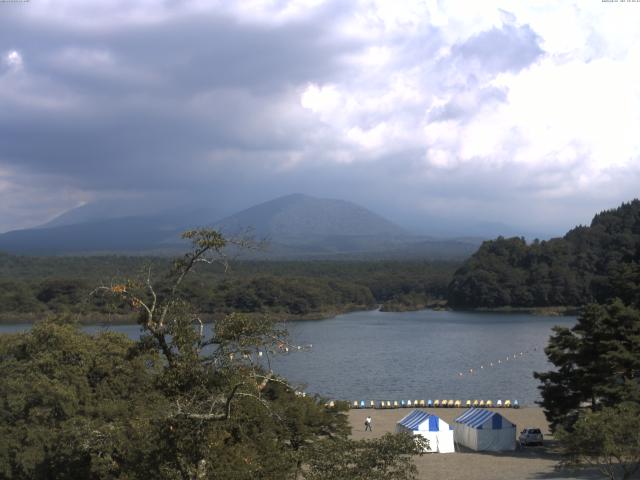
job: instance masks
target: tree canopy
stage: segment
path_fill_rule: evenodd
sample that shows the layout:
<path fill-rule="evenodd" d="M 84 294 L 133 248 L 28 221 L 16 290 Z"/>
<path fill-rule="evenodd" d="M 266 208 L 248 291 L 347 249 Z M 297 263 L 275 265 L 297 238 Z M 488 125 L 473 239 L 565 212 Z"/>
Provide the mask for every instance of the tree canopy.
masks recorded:
<path fill-rule="evenodd" d="M 568 232 L 564 237 L 543 241 L 536 240 L 528 245 L 523 238 L 499 238 L 495 240 L 484 242 L 477 252 L 456 272 L 448 290 L 448 303 L 456 307 L 504 307 L 582 306 L 593 301 L 603 303 L 617 297 L 629 304 L 640 305 L 640 200 L 634 200 L 615 209 L 603 212 L 594 217 L 589 227 L 579 226 Z"/>
<path fill-rule="evenodd" d="M 614 480 L 618 478 L 624 480 L 629 479 L 640 470 L 640 407 L 637 403 L 626 402 L 614 407 L 605 407 L 601 410 L 594 412 L 587 412 L 578 419 L 571 432 L 562 430 L 558 432 L 558 436 L 562 442 L 566 456 L 564 464 L 571 467 L 592 467 L 600 471 L 607 479 Z"/>
<path fill-rule="evenodd" d="M 561 426 L 570 429 L 584 407 L 594 412 L 605 406 L 613 406 L 625 401 L 640 402 L 640 310 L 624 305 L 619 299 L 606 306 L 593 304 L 586 307 L 573 328 L 556 327 L 545 351 L 555 370 L 534 374 L 541 382 L 542 405 L 552 427 Z"/>
<path fill-rule="evenodd" d="M 0 375 L 4 381 L 0 394 L 0 477 L 11 479 L 44 478 L 107 479 L 111 478 L 208 479 L 317 479 L 324 469 L 325 478 L 343 479 L 347 472 L 365 472 L 357 478 L 391 478 L 401 480 L 415 478 L 415 467 L 406 455 L 420 453 L 420 445 L 408 437 L 391 435 L 372 442 L 351 442 L 343 403 L 329 409 L 322 398 L 298 395 L 293 387 L 269 369 L 270 357 L 296 345 L 291 344 L 286 331 L 270 319 L 233 313 L 207 325 L 181 288 L 197 266 L 226 261 L 223 250 L 229 241 L 213 230 L 195 230 L 184 234 L 192 243 L 192 251 L 176 262 L 170 272 L 156 283 L 150 271 L 143 278 L 101 285 L 94 293 L 112 297 L 135 311 L 143 334 L 138 342 L 108 331 L 92 336 L 65 322 L 47 321 L 35 325 L 30 332 L 0 336 Z M 336 460 L 327 466 L 327 457 Z"/>
<path fill-rule="evenodd" d="M 364 261 L 360 262 L 316 261 L 236 261 L 227 273 L 218 265 L 199 265 L 197 276 L 188 276 L 181 286 L 182 295 L 204 315 L 221 315 L 233 312 L 264 314 L 280 318 L 316 318 L 349 311 L 374 308 L 379 303 L 392 310 L 423 308 L 432 301 L 443 301 L 453 274 L 460 263 L 412 261 Z M 128 305 L 117 298 L 89 297 L 97 283 L 108 283 L 117 278 L 137 278 L 145 275 L 150 264 L 155 274 L 171 267 L 167 258 L 109 257 L 24 257 L 0 254 L 0 320 L 14 321 L 23 318 L 29 320 L 47 315 L 73 314 L 83 321 L 123 317 L 130 312 Z M 162 278 L 155 278 L 158 288 L 163 288 Z M 170 288 L 167 278 L 163 287 Z"/>

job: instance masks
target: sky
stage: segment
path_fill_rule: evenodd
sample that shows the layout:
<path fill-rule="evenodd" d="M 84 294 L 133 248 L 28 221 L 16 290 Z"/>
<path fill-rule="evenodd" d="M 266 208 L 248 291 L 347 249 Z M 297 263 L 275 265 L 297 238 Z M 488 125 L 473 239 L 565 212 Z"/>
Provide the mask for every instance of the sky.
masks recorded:
<path fill-rule="evenodd" d="M 195 204 L 230 212 L 282 195 L 297 193 L 354 201 L 407 227 L 428 233 L 431 222 L 502 222 L 529 231 L 557 234 L 589 221 L 594 213 L 640 196 L 640 2 L 581 1 L 295 0 L 192 1 L 155 0 L 95 2 L 87 0 L 0 1 L 0 232 L 39 225 L 66 211 L 84 204 L 111 202 L 123 215 L 145 209 Z"/>

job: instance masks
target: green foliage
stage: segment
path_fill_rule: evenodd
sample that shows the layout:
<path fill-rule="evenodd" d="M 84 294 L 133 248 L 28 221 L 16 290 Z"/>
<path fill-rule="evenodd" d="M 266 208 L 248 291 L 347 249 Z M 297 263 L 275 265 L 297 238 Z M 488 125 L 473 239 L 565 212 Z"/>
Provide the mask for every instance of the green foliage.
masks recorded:
<path fill-rule="evenodd" d="M 625 401 L 640 401 L 640 311 L 617 300 L 606 306 L 588 305 L 573 328 L 556 327 L 545 351 L 550 361 L 556 368 L 552 371 L 534 374 L 541 382 L 542 405 L 553 429 L 560 425 L 569 429 L 574 424 L 582 409 L 587 407 L 594 412 L 605 406 L 613 406 Z"/>
<path fill-rule="evenodd" d="M 320 469 L 328 455 L 348 470 L 332 467 L 338 478 L 386 478 L 402 480 L 414 477 L 415 469 L 407 455 L 418 451 L 411 438 L 391 436 L 369 442 L 348 441 L 349 429 L 343 403 L 328 409 L 323 399 L 298 396 L 285 380 L 270 372 L 258 358 L 267 359 L 288 346 L 287 333 L 270 319 L 234 313 L 217 320 L 208 329 L 182 290 L 185 278 L 198 263 L 223 260 L 223 238 L 205 230 L 187 233 L 195 247 L 156 285 L 148 274 L 146 281 L 129 281 L 101 286 L 97 290 L 138 312 L 138 322 L 145 333 L 136 343 L 118 334 L 87 335 L 61 320 L 37 323 L 30 332 L 0 336 L 0 477 L 11 479 L 45 478 L 56 479 L 232 479 L 236 480 L 326 478 Z M 73 284 L 55 282 L 47 286 L 47 300 L 74 296 Z"/>
<path fill-rule="evenodd" d="M 459 307 L 511 307 L 578 306 L 596 301 L 602 303 L 618 297 L 628 304 L 640 305 L 640 200 L 635 200 L 614 210 L 603 212 L 595 216 L 590 227 L 576 227 L 563 237 L 541 242 L 537 240 L 528 245 L 522 238 L 498 239 L 484 243 L 480 248 L 455 274 L 448 291 L 448 300 L 451 305 Z"/>
<path fill-rule="evenodd" d="M 136 458 L 126 457 L 127 453 L 146 443 L 140 432 L 146 431 L 155 413 L 166 408 L 166 401 L 153 389 L 153 379 L 160 366 L 159 359 L 154 353 L 137 348 L 125 336 L 108 332 L 92 337 L 82 333 L 76 327 L 43 321 L 27 333 L 0 336 L 0 375 L 2 382 L 0 397 L 0 478 L 118 478 L 122 471 L 135 467 Z"/>
<path fill-rule="evenodd" d="M 611 480 L 619 479 L 630 479 L 640 468 L 640 406 L 636 403 L 623 403 L 616 407 L 606 407 L 599 411 L 582 413 L 570 432 L 563 430 L 557 431 L 557 436 L 561 442 L 565 453 L 567 457 L 564 464 L 571 467 L 596 467 L 603 475 Z"/>
<path fill-rule="evenodd" d="M 406 434 L 387 434 L 378 439 L 355 441 L 350 441 L 342 439 L 329 439 L 320 441 L 310 457 L 308 469 L 304 475 L 304 480 L 408 480 L 417 478 L 417 470 L 410 455 L 421 455 L 428 443 L 423 437 Z"/>
<path fill-rule="evenodd" d="M 293 262 L 237 262 L 227 273 L 221 264 L 198 264 L 198 278 L 187 278 L 181 286 L 181 295 L 204 314 L 226 314 L 234 311 L 248 313 L 266 313 L 280 317 L 318 316 L 360 309 L 372 308 L 377 304 L 384 304 L 387 310 L 420 308 L 435 300 L 442 300 L 457 264 L 442 262 Z M 112 314 L 131 314 L 130 305 L 117 297 L 90 296 L 97 283 L 110 284 L 113 278 L 147 278 L 150 266 L 152 273 L 171 269 L 171 262 L 162 258 L 114 257 L 23 257 L 0 254 L 0 317 L 10 321 L 26 314 L 55 315 L 61 313 L 91 314 L 104 318 Z M 155 285 L 159 292 L 170 287 L 170 277 L 157 280 Z M 212 245 L 221 240 L 212 237 L 209 241 Z M 175 267 L 179 267 L 187 259 L 180 259 Z"/>

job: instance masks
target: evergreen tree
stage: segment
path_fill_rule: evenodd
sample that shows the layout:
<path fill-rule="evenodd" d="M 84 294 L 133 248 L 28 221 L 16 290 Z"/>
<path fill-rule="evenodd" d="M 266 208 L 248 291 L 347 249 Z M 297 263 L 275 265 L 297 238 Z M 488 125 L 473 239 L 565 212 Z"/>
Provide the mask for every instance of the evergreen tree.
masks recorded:
<path fill-rule="evenodd" d="M 606 407 L 597 412 L 583 413 L 575 424 L 571 433 L 561 430 L 556 433 L 562 444 L 563 451 L 566 455 L 563 464 L 570 467 L 587 467 L 596 468 L 607 478 L 611 480 L 619 479 L 624 480 L 632 478 L 640 469 L 640 406 L 635 403 L 624 403 L 616 407 Z"/>
<path fill-rule="evenodd" d="M 553 371 L 533 374 L 541 381 L 542 405 L 553 429 L 560 425 L 570 429 L 582 409 L 596 411 L 605 406 L 613 406 L 625 401 L 640 402 L 640 311 L 617 300 L 606 306 L 593 304 L 586 307 L 579 318 L 577 324 L 573 328 L 556 327 L 545 351 L 550 361 L 557 369 Z"/>
<path fill-rule="evenodd" d="M 529 246 L 522 238 L 499 238 L 484 243 L 461 268 L 457 270 L 449 286 L 447 296 L 449 304 L 455 307 L 504 307 L 582 306 L 592 302 L 606 303 L 615 298 L 621 298 L 628 304 L 640 305 L 640 200 L 636 199 L 615 209 L 597 214 L 588 227 L 580 226 L 569 231 L 564 237 L 543 241 L 534 240 Z"/>

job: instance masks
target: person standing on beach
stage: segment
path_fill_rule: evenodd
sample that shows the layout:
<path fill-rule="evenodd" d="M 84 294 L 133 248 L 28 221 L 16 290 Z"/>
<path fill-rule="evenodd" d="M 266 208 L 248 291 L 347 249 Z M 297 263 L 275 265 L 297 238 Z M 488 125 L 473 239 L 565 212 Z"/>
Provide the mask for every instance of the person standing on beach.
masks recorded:
<path fill-rule="evenodd" d="M 372 420 L 371 416 L 367 416 L 365 420 L 365 431 L 372 431 Z"/>

